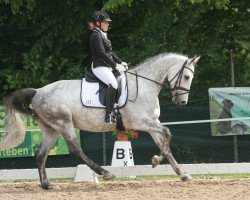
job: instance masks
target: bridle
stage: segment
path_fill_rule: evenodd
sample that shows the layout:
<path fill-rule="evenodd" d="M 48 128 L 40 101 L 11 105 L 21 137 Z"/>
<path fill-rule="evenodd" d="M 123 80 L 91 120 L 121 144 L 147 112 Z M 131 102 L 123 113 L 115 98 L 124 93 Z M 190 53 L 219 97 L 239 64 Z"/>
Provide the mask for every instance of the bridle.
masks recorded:
<path fill-rule="evenodd" d="M 159 85 L 161 85 L 161 87 L 165 87 L 169 89 L 172 93 L 177 90 L 179 90 L 186 91 L 180 94 L 176 93 L 172 96 L 178 96 L 189 93 L 190 91 L 191 90 L 180 86 L 182 78 L 183 78 L 183 73 L 184 69 L 188 69 L 189 70 L 193 73 L 194 73 L 194 71 L 185 65 L 187 65 L 187 59 L 183 64 L 181 68 L 176 74 L 169 82 L 166 76 L 166 78 L 163 83 L 160 83 L 156 81 L 151 79 L 137 74 L 137 72 L 134 73 L 132 72 L 127 71 L 125 72 L 136 76 L 136 80 L 137 90 L 136 98 L 135 97 L 134 101 L 128 100 L 134 103 L 136 99 L 138 95 L 138 77 L 148 80 L 155 83 Z M 171 82 L 177 77 L 173 89 L 171 86 Z"/>
<path fill-rule="evenodd" d="M 174 94 L 174 96 L 177 96 L 185 94 L 190 92 L 190 89 L 185 88 L 180 86 L 182 78 L 183 78 L 183 73 L 184 69 L 188 69 L 189 70 L 194 74 L 194 71 L 188 67 L 186 65 L 188 60 L 186 60 L 179 71 L 177 73 L 172 79 L 168 82 L 168 80 L 166 79 L 168 83 L 167 83 L 169 88 L 170 88 L 171 92 L 176 91 L 174 90 L 179 90 L 186 91 L 180 94 Z M 171 82 L 177 77 L 176 81 L 173 88 L 171 88 Z"/>

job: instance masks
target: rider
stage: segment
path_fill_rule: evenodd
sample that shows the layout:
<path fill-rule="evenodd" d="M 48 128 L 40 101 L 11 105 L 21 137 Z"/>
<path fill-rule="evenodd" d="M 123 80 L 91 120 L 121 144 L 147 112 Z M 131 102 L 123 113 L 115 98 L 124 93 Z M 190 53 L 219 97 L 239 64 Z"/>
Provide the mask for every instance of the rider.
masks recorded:
<path fill-rule="evenodd" d="M 116 93 L 118 86 L 118 84 L 113 72 L 118 72 L 126 71 L 128 64 L 124 62 L 112 51 L 112 47 L 111 42 L 107 37 L 107 32 L 109 27 L 109 23 L 111 20 L 107 13 L 103 11 L 95 11 L 92 16 L 91 21 L 89 25 L 92 32 L 90 39 L 90 45 L 92 56 L 92 70 L 96 77 L 98 77 L 104 84 L 108 85 L 108 89 L 106 97 L 106 106 L 105 123 L 115 123 L 116 121 L 115 117 L 113 114 Z"/>

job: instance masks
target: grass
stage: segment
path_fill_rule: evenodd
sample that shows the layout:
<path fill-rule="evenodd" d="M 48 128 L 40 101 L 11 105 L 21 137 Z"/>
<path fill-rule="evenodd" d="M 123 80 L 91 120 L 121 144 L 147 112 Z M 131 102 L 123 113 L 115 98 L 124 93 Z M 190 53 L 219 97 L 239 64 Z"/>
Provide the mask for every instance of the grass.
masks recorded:
<path fill-rule="evenodd" d="M 176 175 L 167 175 L 163 176 L 138 176 L 134 178 L 118 178 L 108 181 L 106 181 L 101 178 L 99 178 L 99 181 L 102 182 L 122 181 L 133 181 L 152 180 L 180 180 L 178 176 Z M 193 175 L 191 176 L 195 179 L 245 179 L 250 178 L 250 174 L 248 173 L 246 174 L 207 174 L 197 175 Z M 26 182 L 39 182 L 39 180 L 37 179 L 25 179 L 21 180 L 0 180 L 0 183 L 7 183 Z M 51 182 L 58 183 L 69 183 L 74 182 L 74 178 L 64 178 L 60 179 L 56 178 L 58 179 L 50 179 Z"/>
<path fill-rule="evenodd" d="M 250 174 L 249 173 L 247 174 L 210 174 L 194 175 L 190 175 L 195 179 L 243 179 L 250 178 Z M 179 176 L 175 175 L 162 175 L 160 176 L 138 176 L 134 178 L 117 178 L 111 181 L 122 181 L 139 180 L 180 180 Z M 100 183 L 101 182 L 105 182 L 105 181 L 101 179 L 103 178 L 99 178 Z"/>

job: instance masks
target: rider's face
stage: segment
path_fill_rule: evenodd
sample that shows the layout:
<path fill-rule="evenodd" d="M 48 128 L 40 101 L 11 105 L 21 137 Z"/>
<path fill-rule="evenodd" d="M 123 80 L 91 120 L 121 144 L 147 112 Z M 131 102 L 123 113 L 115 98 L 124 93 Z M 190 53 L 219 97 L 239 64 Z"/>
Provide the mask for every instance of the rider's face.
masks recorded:
<path fill-rule="evenodd" d="M 101 24 L 101 29 L 106 32 L 107 31 L 108 31 L 109 26 L 109 22 L 107 21 L 102 21 Z"/>

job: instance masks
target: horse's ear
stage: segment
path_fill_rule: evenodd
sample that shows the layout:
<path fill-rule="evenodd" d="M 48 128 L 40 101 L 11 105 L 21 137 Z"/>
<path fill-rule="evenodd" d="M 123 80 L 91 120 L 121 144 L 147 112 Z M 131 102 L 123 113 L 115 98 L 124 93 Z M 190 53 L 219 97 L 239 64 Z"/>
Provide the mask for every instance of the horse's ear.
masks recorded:
<path fill-rule="evenodd" d="M 193 65 L 197 65 L 196 64 L 200 58 L 202 56 L 198 56 L 198 58 L 196 54 L 190 61 L 190 64 L 193 63 Z"/>

